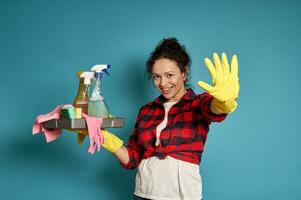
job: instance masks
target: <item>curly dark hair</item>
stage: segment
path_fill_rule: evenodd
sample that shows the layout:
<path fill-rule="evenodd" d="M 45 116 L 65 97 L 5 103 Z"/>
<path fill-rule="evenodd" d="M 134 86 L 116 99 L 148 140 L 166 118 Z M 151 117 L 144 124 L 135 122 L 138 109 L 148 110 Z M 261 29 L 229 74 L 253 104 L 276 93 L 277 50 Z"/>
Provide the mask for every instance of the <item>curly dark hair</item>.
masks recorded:
<path fill-rule="evenodd" d="M 184 45 L 180 44 L 176 38 L 172 37 L 168 38 L 165 38 L 161 40 L 155 49 L 150 55 L 146 63 L 146 68 L 145 70 L 148 77 L 150 79 L 152 75 L 152 68 L 155 61 L 160 59 L 162 58 L 166 58 L 176 62 L 181 72 L 186 74 L 185 85 L 186 88 L 190 86 L 189 79 L 190 81 L 190 68 L 191 62 L 189 54 L 186 52 L 186 48 Z"/>

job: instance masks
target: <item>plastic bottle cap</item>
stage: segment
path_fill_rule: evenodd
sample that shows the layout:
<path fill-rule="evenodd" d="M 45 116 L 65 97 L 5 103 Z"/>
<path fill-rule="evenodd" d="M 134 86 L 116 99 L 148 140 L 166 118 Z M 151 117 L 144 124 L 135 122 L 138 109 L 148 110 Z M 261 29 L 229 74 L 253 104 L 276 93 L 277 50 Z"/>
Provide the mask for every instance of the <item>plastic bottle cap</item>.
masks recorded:
<path fill-rule="evenodd" d="M 91 79 L 93 78 L 94 74 L 94 72 L 85 72 L 81 74 L 80 77 L 83 78 L 84 78 L 84 84 L 89 85 L 91 84 Z"/>

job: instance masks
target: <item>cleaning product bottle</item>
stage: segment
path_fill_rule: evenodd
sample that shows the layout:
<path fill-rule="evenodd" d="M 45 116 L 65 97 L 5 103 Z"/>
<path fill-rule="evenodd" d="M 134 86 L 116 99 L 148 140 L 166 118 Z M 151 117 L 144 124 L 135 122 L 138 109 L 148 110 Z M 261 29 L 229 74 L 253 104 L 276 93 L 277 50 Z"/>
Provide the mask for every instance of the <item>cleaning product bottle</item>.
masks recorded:
<path fill-rule="evenodd" d="M 82 113 L 88 114 L 88 108 L 89 92 L 89 88 L 91 83 L 91 79 L 93 79 L 94 73 L 92 72 L 88 72 L 80 71 L 77 73 L 77 77 L 79 77 L 79 86 L 77 95 L 74 100 L 73 106 L 76 108 L 80 108 L 82 109 Z M 77 140 L 78 144 L 82 144 L 85 138 L 85 135 L 83 134 L 78 133 L 77 138 Z"/>
<path fill-rule="evenodd" d="M 88 115 L 96 117 L 104 118 L 108 118 L 109 116 L 109 110 L 107 105 L 104 100 L 104 98 L 102 95 L 102 83 L 101 83 L 103 71 L 104 72 L 108 74 L 107 69 L 110 68 L 110 65 L 104 64 L 101 65 L 96 65 L 91 68 L 91 71 L 94 71 L 94 82 L 92 86 L 92 93 L 90 99 L 89 97 L 88 106 Z"/>
<path fill-rule="evenodd" d="M 79 77 L 79 85 L 77 95 L 75 98 L 73 103 L 74 107 L 78 108 L 82 108 L 82 112 L 86 114 L 88 114 L 88 109 L 89 91 L 89 86 L 91 83 L 91 79 L 93 78 L 94 74 L 93 72 L 88 72 L 80 71 L 77 73 L 77 77 Z"/>

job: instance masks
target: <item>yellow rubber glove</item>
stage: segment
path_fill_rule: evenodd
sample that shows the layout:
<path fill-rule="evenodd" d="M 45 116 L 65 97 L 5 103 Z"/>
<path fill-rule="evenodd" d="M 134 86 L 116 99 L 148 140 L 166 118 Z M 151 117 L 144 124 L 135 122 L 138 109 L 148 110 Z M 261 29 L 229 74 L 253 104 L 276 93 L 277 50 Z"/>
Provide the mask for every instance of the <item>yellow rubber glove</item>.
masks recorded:
<path fill-rule="evenodd" d="M 112 153 L 114 153 L 120 148 L 123 146 L 123 141 L 118 137 L 114 134 L 110 132 L 105 129 L 102 129 L 102 133 L 104 137 L 104 144 L 101 145 L 107 150 Z M 113 118 L 115 117 L 111 114 L 109 114 L 109 118 Z"/>
<path fill-rule="evenodd" d="M 107 150 L 112 153 L 115 153 L 117 150 L 123 146 L 123 141 L 118 137 L 114 134 L 110 132 L 105 129 L 102 129 L 101 131 L 103 135 L 104 139 L 104 144 L 101 145 Z M 78 135 L 82 135 L 86 136 L 88 135 L 88 131 L 85 129 L 74 130 L 70 129 L 65 129 L 71 132 L 74 132 L 78 134 Z"/>
<path fill-rule="evenodd" d="M 120 138 L 115 135 L 116 134 L 111 133 L 105 129 L 102 129 L 102 133 L 104 137 L 104 144 L 101 145 L 107 150 L 112 153 L 114 153 L 123 146 L 123 142 Z"/>
<path fill-rule="evenodd" d="M 217 53 L 213 53 L 213 58 L 215 67 L 209 58 L 205 58 L 205 63 L 211 75 L 213 80 L 212 79 L 213 84 L 212 86 L 202 81 L 198 81 L 198 85 L 205 90 L 212 96 L 214 97 L 212 103 L 215 109 L 221 113 L 228 113 L 232 112 L 236 109 L 237 105 L 236 99 L 238 98 L 239 90 L 238 66 L 237 56 L 235 54 L 232 58 L 231 63 L 231 72 L 226 54 L 222 52 L 222 59 L 221 61 Z"/>

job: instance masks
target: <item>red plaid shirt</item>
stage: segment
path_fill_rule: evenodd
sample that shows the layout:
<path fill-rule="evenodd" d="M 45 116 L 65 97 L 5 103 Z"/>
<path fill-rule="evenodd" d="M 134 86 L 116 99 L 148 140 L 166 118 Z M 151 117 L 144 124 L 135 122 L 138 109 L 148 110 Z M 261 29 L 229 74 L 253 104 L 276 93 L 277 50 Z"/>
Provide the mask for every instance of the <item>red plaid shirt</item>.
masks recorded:
<path fill-rule="evenodd" d="M 163 160 L 167 156 L 168 156 L 192 163 L 199 164 L 201 160 L 202 153 L 204 149 L 204 145 L 206 141 L 210 123 L 213 122 L 220 122 L 225 119 L 226 115 L 217 115 L 213 113 L 210 108 L 210 104 L 213 98 L 207 93 L 196 95 L 192 89 L 188 89 L 182 98 L 175 104 L 171 108 L 168 114 L 168 121 L 166 126 L 162 131 L 160 135 L 161 143 L 157 146 L 155 145 L 156 139 L 156 127 L 163 121 L 165 112 L 163 104 L 164 102 L 164 97 L 160 96 L 150 103 L 141 108 L 137 117 L 134 130 L 128 142 L 127 147 L 129 158 L 129 162 L 125 165 L 122 164 L 123 167 L 129 169 L 133 169 L 137 167 L 142 159 L 156 156 Z"/>

